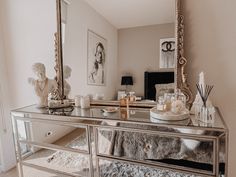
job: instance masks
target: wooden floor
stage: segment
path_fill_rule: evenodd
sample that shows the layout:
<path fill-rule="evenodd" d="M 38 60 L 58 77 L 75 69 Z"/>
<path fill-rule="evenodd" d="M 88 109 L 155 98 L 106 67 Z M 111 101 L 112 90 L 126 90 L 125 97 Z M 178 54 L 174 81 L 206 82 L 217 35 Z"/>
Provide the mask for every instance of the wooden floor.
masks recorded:
<path fill-rule="evenodd" d="M 5 173 L 0 173 L 0 177 L 18 177 L 18 175 L 16 169 L 16 168 L 13 169 Z"/>

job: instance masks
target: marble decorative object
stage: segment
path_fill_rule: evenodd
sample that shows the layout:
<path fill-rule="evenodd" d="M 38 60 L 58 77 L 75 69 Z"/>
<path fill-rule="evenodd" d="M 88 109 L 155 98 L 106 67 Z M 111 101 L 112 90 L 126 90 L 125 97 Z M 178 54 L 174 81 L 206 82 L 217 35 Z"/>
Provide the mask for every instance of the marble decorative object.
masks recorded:
<path fill-rule="evenodd" d="M 46 76 L 46 72 L 45 65 L 41 63 L 35 63 L 34 65 L 33 63 L 32 69 L 37 78 L 36 79 L 32 78 L 28 78 L 28 83 L 32 85 L 34 88 L 35 94 L 37 95 L 38 99 L 37 103 L 38 107 L 47 107 L 48 105 L 48 94 L 52 92 L 56 87 L 56 83 L 55 80 L 51 79 L 50 79 Z"/>

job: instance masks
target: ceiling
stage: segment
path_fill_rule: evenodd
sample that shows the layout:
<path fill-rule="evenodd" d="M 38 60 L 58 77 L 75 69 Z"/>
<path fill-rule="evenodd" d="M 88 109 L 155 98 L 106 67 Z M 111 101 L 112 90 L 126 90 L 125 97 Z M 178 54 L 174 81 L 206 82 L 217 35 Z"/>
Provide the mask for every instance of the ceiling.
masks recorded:
<path fill-rule="evenodd" d="M 150 25 L 168 23 L 173 23 L 175 20 L 175 0 L 83 0 L 86 2 L 93 8 L 113 25 L 118 29 L 125 28 Z"/>

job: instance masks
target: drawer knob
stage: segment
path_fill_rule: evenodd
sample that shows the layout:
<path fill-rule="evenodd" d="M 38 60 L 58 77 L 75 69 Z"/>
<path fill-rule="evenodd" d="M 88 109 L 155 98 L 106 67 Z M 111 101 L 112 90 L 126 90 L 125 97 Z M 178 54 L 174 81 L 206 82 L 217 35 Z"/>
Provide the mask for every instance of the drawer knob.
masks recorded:
<path fill-rule="evenodd" d="M 45 136 L 46 137 L 50 136 L 54 133 L 52 131 L 48 131 Z"/>

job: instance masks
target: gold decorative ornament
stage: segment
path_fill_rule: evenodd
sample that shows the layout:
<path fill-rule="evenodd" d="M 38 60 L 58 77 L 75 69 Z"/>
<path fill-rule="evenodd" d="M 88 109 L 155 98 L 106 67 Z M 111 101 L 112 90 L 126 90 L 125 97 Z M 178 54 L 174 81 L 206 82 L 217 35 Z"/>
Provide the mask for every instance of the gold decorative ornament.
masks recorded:
<path fill-rule="evenodd" d="M 61 28 L 61 4 L 60 0 L 56 0 L 57 12 L 57 31 L 55 34 L 55 62 L 56 64 L 54 68 L 56 72 L 56 76 L 55 79 L 57 84 L 57 88 L 55 90 L 53 94 L 54 95 L 54 99 L 59 100 L 64 100 L 65 98 L 64 93 L 63 68 L 63 64 L 62 49 L 62 45 Z"/>
<path fill-rule="evenodd" d="M 177 87 L 183 92 L 186 97 L 186 102 L 189 108 L 191 106 L 193 102 L 193 96 L 188 84 L 187 79 L 187 75 L 185 72 L 185 67 L 187 63 L 187 59 L 184 56 L 184 17 L 181 13 L 181 0 L 176 0 L 176 42 L 176 46 L 177 50 L 176 54 L 177 58 L 176 75 L 176 79 Z"/>

